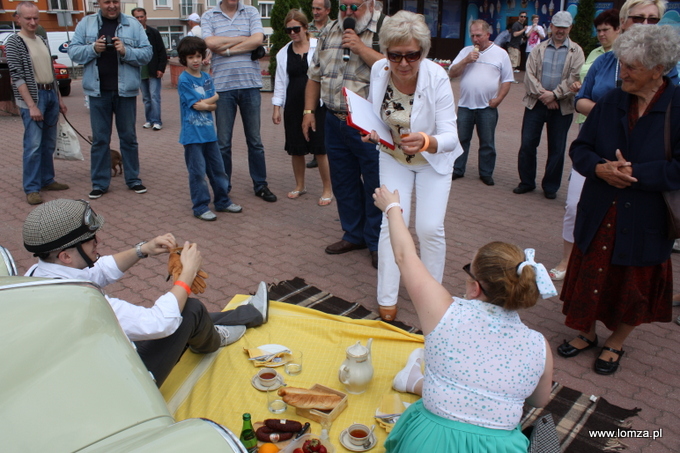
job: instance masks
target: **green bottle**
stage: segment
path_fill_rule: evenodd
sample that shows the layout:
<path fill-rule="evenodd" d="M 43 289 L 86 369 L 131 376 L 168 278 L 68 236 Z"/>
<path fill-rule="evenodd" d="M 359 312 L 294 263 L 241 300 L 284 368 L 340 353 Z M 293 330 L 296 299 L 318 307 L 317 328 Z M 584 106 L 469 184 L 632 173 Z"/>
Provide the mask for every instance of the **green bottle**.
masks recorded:
<path fill-rule="evenodd" d="M 251 420 L 251 415 L 248 413 L 243 413 L 243 423 L 242 430 L 240 436 L 240 440 L 248 452 L 257 452 L 257 441 Z"/>

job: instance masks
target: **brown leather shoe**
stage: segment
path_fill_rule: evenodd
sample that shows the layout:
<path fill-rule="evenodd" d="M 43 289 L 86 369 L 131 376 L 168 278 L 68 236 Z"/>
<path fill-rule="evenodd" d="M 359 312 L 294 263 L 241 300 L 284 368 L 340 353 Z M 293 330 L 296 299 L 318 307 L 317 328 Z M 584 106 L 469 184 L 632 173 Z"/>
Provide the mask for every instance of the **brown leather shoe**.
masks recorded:
<path fill-rule="evenodd" d="M 379 263 L 378 251 L 370 251 L 371 258 L 372 262 L 372 266 L 376 269 L 378 269 L 378 261 Z"/>
<path fill-rule="evenodd" d="M 42 188 L 41 190 L 52 191 L 57 191 L 66 190 L 70 188 L 67 184 L 59 183 L 55 181 L 54 182 Z"/>
<path fill-rule="evenodd" d="M 33 205 L 37 205 L 43 203 L 43 200 L 39 192 L 33 192 L 27 194 L 27 200 L 28 204 Z"/>
<path fill-rule="evenodd" d="M 397 305 L 393 305 L 395 306 L 380 306 L 379 309 L 380 316 L 382 320 L 387 321 L 394 321 L 396 317 L 398 309 Z"/>
<path fill-rule="evenodd" d="M 326 247 L 325 252 L 328 254 L 343 254 L 355 250 L 365 249 L 367 246 L 364 244 L 357 244 L 349 242 L 344 240 L 341 240 L 337 242 Z"/>

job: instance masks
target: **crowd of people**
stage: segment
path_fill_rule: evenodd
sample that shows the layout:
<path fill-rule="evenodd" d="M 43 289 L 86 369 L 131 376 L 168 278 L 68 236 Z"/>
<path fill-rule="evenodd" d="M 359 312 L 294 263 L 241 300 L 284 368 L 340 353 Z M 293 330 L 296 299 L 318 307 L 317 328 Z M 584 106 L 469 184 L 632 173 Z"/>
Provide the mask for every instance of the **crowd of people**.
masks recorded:
<path fill-rule="evenodd" d="M 447 71 L 428 59 L 431 33 L 422 15 L 401 11 L 387 18 L 374 0 L 340 0 L 338 20 L 316 21 L 329 6 L 316 0 L 312 23 L 301 11 L 290 10 L 283 23 L 292 41 L 278 52 L 272 123 L 284 125 L 286 152 L 291 156 L 295 188 L 286 195 L 292 200 L 305 194 L 305 156 L 313 153 L 323 186 L 318 205 L 325 206 L 335 199 L 344 236 L 324 250 L 331 255 L 367 248 L 377 273 L 377 298 L 382 320 L 395 320 L 400 282 L 405 286 L 425 336 L 425 348 L 414 351 L 392 384 L 396 390 L 421 395 L 422 399 L 408 408 L 384 444 L 387 452 L 408 452 L 425 445 L 437 451 L 460 451 L 463 444 L 500 452 L 526 451 L 528 442 L 518 428 L 523 402 L 540 408 L 549 400 L 553 368 L 552 349 L 542 334 L 525 326 L 516 312 L 557 294 L 551 280 L 564 280 L 561 296 L 566 325 L 579 333 L 555 349 L 566 359 L 598 346 L 597 320 L 612 331 L 592 365 L 595 372 L 608 376 L 618 371 L 627 337 L 639 324 L 672 321 L 673 281 L 670 256 L 675 243 L 668 230 L 663 192 L 680 190 L 680 95 L 676 65 L 680 59 L 680 35 L 670 27 L 656 26 L 665 10 L 666 0 L 628 0 L 621 9 L 602 12 L 594 22 L 601 45 L 586 58 L 580 46 L 569 38 L 574 18 L 564 10 L 553 15 L 548 40 L 536 17 L 526 27 L 527 13 L 509 31 L 510 41 L 507 53 L 490 40 L 491 28 L 484 20 L 472 21 L 468 31 L 473 44 L 463 48 Z M 41 204 L 29 214 L 23 229 L 24 245 L 40 260 L 26 275 L 89 279 L 103 286 L 120 279 L 126 270 L 146 256 L 180 252 L 181 268 L 174 277 L 172 289 L 147 309 L 108 297 L 120 322 L 160 386 L 186 347 L 203 354 L 238 340 L 245 330 L 267 321 L 266 287 L 247 304 L 227 314 L 210 314 L 198 300 L 189 298 L 202 261 L 196 244 L 185 243 L 179 252 L 175 238 L 168 233 L 112 256 L 98 257 L 96 235 L 104 220 L 84 201 L 56 200 L 42 204 L 40 190 L 63 190 L 45 159 L 51 132 L 45 132 L 24 158 L 24 184 L 29 204 Z M 241 207 L 230 200 L 232 139 L 236 110 L 240 110 L 247 144 L 249 168 L 255 195 L 271 203 L 278 199 L 268 188 L 260 127 L 261 81 L 256 54 L 264 33 L 258 11 L 236 0 L 225 0 L 199 18 L 201 36 L 184 37 L 177 49 L 185 71 L 178 79 L 182 126 L 180 141 L 184 146 L 194 217 L 214 221 L 206 175 L 211 184 L 217 211 L 240 213 Z M 531 43 L 524 77 L 525 97 L 518 162 L 519 184 L 512 192 L 521 195 L 536 189 L 537 149 L 545 123 L 548 134 L 548 156 L 542 184 L 545 199 L 555 199 L 560 186 L 569 130 L 575 110 L 582 115 L 578 138 L 568 147 L 573 166 L 563 230 L 565 256 L 550 272 L 534 259 L 535 251 L 496 241 L 482 246 L 463 269 L 467 276 L 464 298 L 452 297 L 442 285 L 446 256 L 444 222 L 452 181 L 464 176 L 474 126 L 479 136 L 479 177 L 486 186 L 493 186 L 498 105 L 505 99 L 520 63 L 517 43 L 524 35 Z M 101 11 L 80 22 L 68 51 L 74 61 L 84 65 L 93 136 L 91 170 L 93 200 L 108 192 L 111 175 L 109 146 L 113 116 L 120 136 L 126 186 L 138 193 L 147 192 L 140 178 L 135 129 L 137 92 L 146 79 L 146 124 L 159 131 L 151 79 L 161 77 L 164 69 L 153 65 L 154 48 L 142 9 L 137 21 L 121 13 L 119 0 L 99 0 Z M 30 65 L 10 64 L 27 137 L 37 134 L 31 124 L 65 110 L 53 83 L 42 73 L 42 63 Z M 361 133 L 347 124 L 348 108 L 343 89 L 350 90 L 371 101 L 374 115 L 386 124 L 393 148 L 375 130 Z M 37 7 L 24 1 L 16 8 L 22 35 L 8 45 L 8 55 L 17 60 L 25 47 L 31 55 L 44 44 L 34 39 Z M 413 205 L 419 254 L 408 230 Z M 461 78 L 457 113 L 450 78 Z M 211 53 L 212 76 L 201 70 Z M 27 173 L 28 154 L 40 170 Z"/>

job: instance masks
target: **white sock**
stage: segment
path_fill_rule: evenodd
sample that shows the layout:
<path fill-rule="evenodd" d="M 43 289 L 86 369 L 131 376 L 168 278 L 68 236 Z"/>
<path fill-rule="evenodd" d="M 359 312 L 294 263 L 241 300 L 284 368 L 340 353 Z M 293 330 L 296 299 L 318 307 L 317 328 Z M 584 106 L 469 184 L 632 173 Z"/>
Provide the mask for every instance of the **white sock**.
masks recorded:
<path fill-rule="evenodd" d="M 424 348 L 418 348 L 411 353 L 408 359 L 406 366 L 397 374 L 393 380 L 393 388 L 400 392 L 414 393 L 414 390 L 418 383 L 424 379 L 424 376 L 421 368 L 424 361 Z"/>

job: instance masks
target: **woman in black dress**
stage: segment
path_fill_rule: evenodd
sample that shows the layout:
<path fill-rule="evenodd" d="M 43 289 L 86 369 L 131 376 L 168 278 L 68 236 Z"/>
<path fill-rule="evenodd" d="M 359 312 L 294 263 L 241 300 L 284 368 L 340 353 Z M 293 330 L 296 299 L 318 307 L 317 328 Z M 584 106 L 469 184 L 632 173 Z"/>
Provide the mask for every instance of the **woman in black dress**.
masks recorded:
<path fill-rule="evenodd" d="M 296 182 L 296 188 L 288 194 L 288 198 L 295 199 L 306 193 L 305 178 L 305 154 L 314 154 L 318 163 L 323 189 L 318 205 L 323 206 L 329 205 L 332 200 L 329 167 L 324 144 L 325 108 L 319 105 L 313 113 L 316 117 L 317 131 L 310 133 L 310 141 L 306 141 L 302 133 L 302 122 L 308 66 L 316 47 L 317 39 L 308 37 L 307 28 L 307 18 L 299 9 L 289 11 L 284 21 L 286 33 L 291 36 L 291 41 L 278 52 L 274 95 L 272 99 L 273 107 L 272 121 L 276 124 L 281 124 L 281 107 L 284 106 L 285 149 L 292 158 L 293 169 Z"/>

